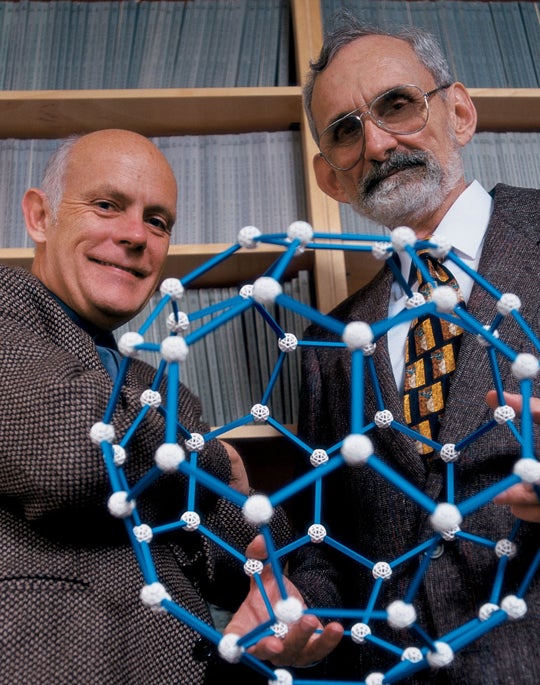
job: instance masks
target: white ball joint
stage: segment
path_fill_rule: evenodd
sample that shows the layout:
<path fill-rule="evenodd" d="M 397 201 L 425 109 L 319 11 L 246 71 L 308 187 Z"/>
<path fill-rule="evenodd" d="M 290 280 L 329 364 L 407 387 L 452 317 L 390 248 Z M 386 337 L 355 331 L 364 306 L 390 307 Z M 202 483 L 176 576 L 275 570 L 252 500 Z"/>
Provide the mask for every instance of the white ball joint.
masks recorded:
<path fill-rule="evenodd" d="M 529 353 L 519 353 L 511 366 L 513 376 L 519 380 L 533 379 L 537 376 L 540 369 L 539 360 L 533 355 Z"/>
<path fill-rule="evenodd" d="M 289 672 L 284 669 L 276 669 L 273 676 L 272 680 L 268 681 L 269 685 L 293 685 L 293 677 L 290 672 Z"/>
<path fill-rule="evenodd" d="M 238 233 L 237 237 L 237 241 L 241 247 L 248 249 L 252 249 L 257 248 L 259 244 L 258 240 L 262 234 L 258 228 L 254 226 L 243 226 Z"/>
<path fill-rule="evenodd" d="M 448 503 L 441 503 L 436 506 L 434 513 L 430 517 L 431 524 L 434 530 L 440 532 L 450 530 L 460 525 L 462 521 L 462 517 L 458 509 L 455 505 Z"/>
<path fill-rule="evenodd" d="M 478 613 L 478 617 L 480 621 L 484 622 L 490 618 L 492 614 L 499 610 L 500 608 L 496 603 L 487 602 L 481 606 Z"/>
<path fill-rule="evenodd" d="M 517 547 L 515 543 L 507 539 L 502 539 L 497 542 L 495 548 L 495 553 L 498 558 L 508 557 L 510 559 L 514 557 L 517 553 Z"/>
<path fill-rule="evenodd" d="M 389 259 L 393 253 L 391 249 L 392 245 L 390 241 L 377 241 L 371 245 L 371 254 L 375 259 L 380 261 Z"/>
<path fill-rule="evenodd" d="M 419 292 L 415 292 L 412 296 L 407 299 L 405 303 L 405 308 L 410 310 L 421 306 L 425 304 L 426 300 L 423 294 Z"/>
<path fill-rule="evenodd" d="M 192 433 L 190 438 L 185 441 L 185 446 L 188 451 L 200 453 L 204 449 L 205 443 L 204 436 L 198 433 Z"/>
<path fill-rule="evenodd" d="M 192 511 L 185 511 L 181 517 L 181 521 L 185 523 L 183 530 L 190 532 L 192 532 L 198 529 L 201 523 L 200 516 L 196 512 Z"/>
<path fill-rule="evenodd" d="M 351 630 L 351 639 L 357 644 L 364 644 L 367 637 L 371 635 L 372 632 L 370 627 L 364 623 L 359 622 L 352 625 Z"/>
<path fill-rule="evenodd" d="M 350 350 L 360 350 L 372 343 L 374 336 L 371 328 L 367 323 L 356 321 L 346 325 L 342 335 L 342 340 Z"/>
<path fill-rule="evenodd" d="M 442 285 L 435 288 L 432 294 L 432 300 L 435 304 L 437 311 L 444 313 L 452 313 L 458 302 L 458 294 L 452 287 Z"/>
<path fill-rule="evenodd" d="M 536 484 L 540 483 L 540 462 L 531 457 L 532 458 L 521 458 L 514 464 L 513 473 L 519 477 L 523 482 L 531 484 Z"/>
<path fill-rule="evenodd" d="M 279 349 L 283 352 L 290 353 L 296 350 L 298 343 L 297 337 L 291 333 L 286 333 L 284 337 L 279 339 L 278 342 Z"/>
<path fill-rule="evenodd" d="M 153 408 L 159 408 L 161 404 L 161 396 L 159 392 L 150 389 L 146 389 L 141 395 L 140 402 L 142 406 L 149 406 Z"/>
<path fill-rule="evenodd" d="M 417 615 L 413 605 L 408 604 L 401 600 L 396 600 L 387 607 L 387 620 L 389 625 L 393 628 L 398 630 L 409 627 L 416 621 Z"/>
<path fill-rule="evenodd" d="M 243 506 L 243 513 L 246 520 L 253 525 L 260 525 L 267 524 L 272 518 L 274 511 L 272 504 L 267 496 L 260 494 L 256 494 L 247 498 Z"/>
<path fill-rule="evenodd" d="M 391 241 L 394 248 L 397 252 L 403 252 L 407 246 L 413 247 L 417 241 L 416 235 L 411 228 L 404 226 L 399 226 L 392 230 L 391 235 Z"/>
<path fill-rule="evenodd" d="M 303 613 L 303 607 L 301 601 L 294 597 L 289 597 L 279 600 L 274 607 L 274 612 L 277 619 L 281 622 L 290 625 L 298 621 L 301 617 Z"/>
<path fill-rule="evenodd" d="M 160 352 L 163 359 L 168 362 L 183 362 L 186 360 L 189 353 L 189 348 L 184 338 L 177 336 L 170 336 L 163 340 L 160 346 Z"/>
<path fill-rule="evenodd" d="M 154 611 L 164 611 L 162 604 L 163 600 L 171 600 L 170 596 L 163 585 L 158 582 L 153 582 L 142 587 L 140 594 L 140 598 L 142 603 Z"/>
<path fill-rule="evenodd" d="M 113 447 L 113 461 L 115 466 L 120 467 L 124 465 L 127 459 L 127 455 L 126 450 L 121 446 L 116 443 Z"/>
<path fill-rule="evenodd" d="M 102 442 L 113 443 L 115 439 L 115 431 L 113 425 L 102 422 L 97 422 L 91 427 L 90 432 L 90 438 L 94 445 L 100 446 Z"/>
<path fill-rule="evenodd" d="M 516 414 L 514 409 L 508 405 L 501 405 L 494 409 L 494 419 L 497 424 L 501 425 L 509 421 L 514 421 Z"/>
<path fill-rule="evenodd" d="M 133 533 L 136 539 L 140 543 L 149 543 L 153 540 L 153 535 L 152 528 L 147 524 L 142 524 L 133 527 Z"/>
<path fill-rule="evenodd" d="M 244 564 L 244 572 L 247 576 L 252 577 L 255 575 L 259 575 L 262 573 L 264 566 L 262 561 L 257 559 L 248 558 Z"/>
<path fill-rule="evenodd" d="M 136 504 L 134 499 L 128 499 L 128 493 L 125 491 L 117 491 L 110 495 L 107 504 L 108 510 L 111 515 L 116 518 L 128 518 L 134 511 Z"/>
<path fill-rule="evenodd" d="M 174 473 L 178 468 L 179 464 L 185 460 L 185 454 L 183 449 L 177 443 L 164 443 L 156 449 L 154 459 L 155 463 L 159 470 L 166 473 Z"/>
<path fill-rule="evenodd" d="M 434 668 L 441 668 L 450 665 L 454 659 L 454 653 L 451 647 L 446 643 L 438 641 L 434 643 L 435 651 L 429 651 L 426 658 L 429 664 Z"/>
<path fill-rule="evenodd" d="M 136 346 L 144 344 L 144 340 L 143 336 L 136 332 L 127 332 L 122 335 L 118 342 L 118 348 L 121 354 L 130 358 L 136 358 L 139 352 Z"/>
<path fill-rule="evenodd" d="M 252 295 L 255 301 L 264 305 L 273 304 L 278 296 L 282 293 L 282 286 L 276 279 L 269 277 L 263 277 L 265 276 L 259 278 L 254 282 Z"/>
<path fill-rule="evenodd" d="M 241 287 L 239 291 L 239 295 L 245 300 L 252 298 L 253 294 L 253 284 L 246 284 Z"/>
<path fill-rule="evenodd" d="M 384 674 L 379 672 L 373 672 L 368 674 L 365 680 L 365 685 L 383 685 L 384 681 Z"/>
<path fill-rule="evenodd" d="M 507 595 L 501 602 L 501 609 L 506 612 L 509 618 L 513 620 L 517 620 L 523 617 L 527 612 L 527 606 L 524 600 L 514 595 Z"/>
<path fill-rule="evenodd" d="M 372 576 L 376 579 L 388 580 L 392 575 L 392 569 L 388 562 L 380 561 L 375 563 L 372 569 Z"/>
<path fill-rule="evenodd" d="M 416 647 L 408 647 L 403 650 L 401 657 L 401 661 L 408 661 L 412 663 L 420 663 L 424 658 L 422 653 L 420 649 Z"/>
<path fill-rule="evenodd" d="M 289 630 L 288 626 L 284 623 L 278 621 L 270 626 L 270 629 L 276 638 L 283 639 L 287 636 Z"/>
<path fill-rule="evenodd" d="M 314 468 L 321 466 L 329 461 L 329 457 L 327 453 L 324 449 L 318 448 L 313 451 L 310 456 L 310 463 Z"/>
<path fill-rule="evenodd" d="M 179 301 L 184 295 L 185 290 L 183 284 L 179 279 L 175 278 L 168 278 L 163 281 L 160 287 L 160 294 L 163 296 L 168 296 L 175 301 Z"/>
<path fill-rule="evenodd" d="M 459 457 L 460 453 L 456 448 L 455 444 L 451 443 L 447 443 L 442 446 L 440 453 L 441 459 L 446 463 L 451 463 L 457 461 Z"/>
<path fill-rule="evenodd" d="M 312 543 L 319 544 L 324 541 L 327 534 L 326 528 L 321 524 L 313 524 L 309 526 L 307 533 Z"/>
<path fill-rule="evenodd" d="M 265 405 L 257 404 L 252 407 L 250 412 L 253 418 L 256 423 L 263 423 L 267 421 L 270 415 L 269 408 Z"/>
<path fill-rule="evenodd" d="M 435 246 L 428 249 L 428 253 L 436 259 L 443 259 L 447 256 L 450 251 L 452 246 L 450 240 L 445 236 L 433 236 L 428 240 Z"/>
<path fill-rule="evenodd" d="M 511 293 L 505 293 L 500 298 L 497 303 L 497 310 L 502 316 L 506 316 L 513 311 L 519 311 L 521 307 L 521 302 L 520 298 L 516 295 Z"/>
<path fill-rule="evenodd" d="M 287 233 L 287 237 L 289 241 L 298 240 L 304 248 L 309 242 L 312 241 L 314 233 L 312 226 L 308 223 L 304 221 L 295 221 L 288 226 Z"/>
<path fill-rule="evenodd" d="M 166 320 L 166 326 L 169 331 L 179 334 L 184 334 L 188 330 L 190 326 L 190 322 L 187 313 L 180 311 L 175 314 L 175 312 L 171 312 L 168 316 Z"/>
<path fill-rule="evenodd" d="M 394 419 L 393 415 L 388 409 L 378 411 L 375 415 L 374 420 L 375 424 L 378 428 L 385 429 L 390 427 Z"/>
<path fill-rule="evenodd" d="M 237 634 L 229 633 L 222 637 L 218 645 L 218 653 L 223 659 L 229 663 L 238 663 L 244 653 L 244 649 L 237 644 L 240 638 Z"/>
<path fill-rule="evenodd" d="M 370 439 L 366 436 L 362 434 L 349 434 L 344 440 L 342 446 L 341 453 L 346 463 L 351 466 L 358 465 L 364 465 L 373 453 L 373 445 Z"/>

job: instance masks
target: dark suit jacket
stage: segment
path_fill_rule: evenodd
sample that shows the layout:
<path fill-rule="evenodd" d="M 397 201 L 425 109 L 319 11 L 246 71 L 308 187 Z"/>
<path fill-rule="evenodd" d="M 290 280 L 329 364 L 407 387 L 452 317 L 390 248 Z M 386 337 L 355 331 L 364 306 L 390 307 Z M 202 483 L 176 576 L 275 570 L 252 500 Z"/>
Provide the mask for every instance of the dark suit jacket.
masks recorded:
<path fill-rule="evenodd" d="M 102 419 L 113 386 L 89 335 L 76 326 L 38 280 L 23 270 L 0 266 L 0 372 L 2 379 L 0 406 L 0 679 L 1 685 L 142 685 L 201 685 L 213 657 L 196 632 L 166 612 L 154 612 L 142 604 L 138 596 L 144 582 L 122 522 L 109 516 L 106 505 L 111 489 L 99 447 L 93 445 L 88 434 L 92 425 Z M 211 624 L 207 600 L 235 609 L 247 588 L 247 579 L 239 563 L 201 535 L 182 531 L 173 535 L 156 537 L 151 546 L 158 575 L 175 601 L 198 618 Z M 241 551 L 255 533 L 235 506 L 198 487 L 197 509 L 204 524 Z M 185 481 L 178 475 L 161 478 L 137 503 L 144 520 L 151 523 L 175 521 L 186 509 Z M 125 468 L 129 482 L 133 484 L 153 465 L 153 454 L 164 438 L 162 416 L 152 409 L 136 432 Z M 141 408 L 140 395 L 151 384 L 156 370 L 134 359 L 113 418 L 117 437 L 122 437 Z M 230 464 L 223 447 L 214 441 L 201 454 L 201 465 L 217 478 L 229 482 Z M 198 400 L 182 385 L 179 398 L 180 420 L 192 431 L 205 433 Z M 215 666 L 221 674 L 229 671 L 220 659 Z M 279 538 L 284 521 L 278 516 L 275 527 Z"/>
<path fill-rule="evenodd" d="M 342 467 L 324 482 L 322 517 L 330 535 L 370 560 L 392 562 L 434 535 L 425 511 L 368 466 Z M 521 313 L 538 335 L 540 303 L 539 249 L 540 233 L 540 191 L 497 186 L 494 192 L 494 207 L 478 271 L 501 292 L 518 294 L 523 304 Z M 443 554 L 431 563 L 415 603 L 421 625 L 433 637 L 439 637 L 476 616 L 481 605 L 489 601 L 497 559 L 491 548 L 461 539 L 444 543 Z M 527 596 L 529 611 L 524 619 L 503 626 L 460 652 L 451 667 L 419 678 L 440 683 L 540 683 L 540 664 L 529 636 L 539 634 L 540 584 L 536 577 Z M 310 446 L 328 448 L 344 438 L 350 430 L 350 354 L 341 348 L 305 348 L 298 433 Z M 291 566 L 292 577 L 315 606 L 365 607 L 374 583 L 369 565 L 351 564 L 344 555 L 322 544 L 302 549 Z M 484 397 L 493 384 L 487 354 L 474 335 L 467 334 L 463 341 L 439 437 L 440 441 L 457 443 L 488 419 L 489 413 Z M 499 426 L 463 450 L 456 465 L 456 503 L 509 475 L 520 450 L 507 426 Z M 391 428 L 371 432 L 376 455 L 435 501 L 446 501 L 445 469 L 439 458 L 429 464 L 418 455 L 410 439 Z M 392 275 L 387 265 L 372 282 L 338 306 L 332 315 L 341 320 L 374 322 L 386 319 Z M 371 670 L 386 671 L 397 659 L 372 646 L 354 645 L 346 655 L 338 653 L 332 662 L 340 675 L 364 678 Z M 508 537 L 515 521 L 507 509 L 490 503 L 465 518 L 461 528 L 490 541 Z M 540 541 L 539 525 L 522 525 L 517 538 L 519 553 L 509 564 L 501 596 L 514 593 Z M 390 364 L 386 338 L 379 339 L 374 358 L 384 402 L 397 421 L 404 423 L 403 411 Z M 403 598 L 418 563 L 418 555 L 409 563 L 396 563 L 392 577 L 383 584 L 377 607 L 384 609 L 394 599 Z M 467 310 L 485 324 L 495 319 L 496 303 L 480 286 L 474 285 Z M 501 337 L 516 350 L 538 354 L 510 316 L 499 327 Z M 395 633 L 383 622 L 373 622 L 374 633 L 398 645 L 419 644 L 416 636 Z M 370 422 L 379 408 L 369 380 L 366 385 L 365 414 Z M 333 335 L 313 325 L 304 337 L 316 340 L 331 340 Z M 506 389 L 518 390 L 516 381 L 510 377 L 509 365 L 504 360 L 500 362 Z"/>

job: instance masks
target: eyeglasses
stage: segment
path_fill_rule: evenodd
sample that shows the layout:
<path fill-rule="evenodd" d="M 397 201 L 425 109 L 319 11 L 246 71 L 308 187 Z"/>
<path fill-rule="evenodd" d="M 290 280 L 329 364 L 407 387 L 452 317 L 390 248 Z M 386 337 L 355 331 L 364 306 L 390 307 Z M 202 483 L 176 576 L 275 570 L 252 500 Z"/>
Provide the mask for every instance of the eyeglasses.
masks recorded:
<path fill-rule="evenodd" d="M 377 96 L 370 102 L 340 118 L 324 129 L 319 140 L 319 147 L 322 157 L 336 170 L 347 171 L 356 165 L 361 158 L 364 150 L 365 139 L 363 118 L 369 117 L 377 127 L 390 133 L 403 135 L 417 133 L 426 126 L 429 115 L 429 99 L 439 91 L 448 88 L 453 84 L 442 85 L 428 92 L 424 92 L 417 86 L 408 84 L 397 86 Z M 364 107 L 368 107 L 366 111 L 358 112 Z"/>

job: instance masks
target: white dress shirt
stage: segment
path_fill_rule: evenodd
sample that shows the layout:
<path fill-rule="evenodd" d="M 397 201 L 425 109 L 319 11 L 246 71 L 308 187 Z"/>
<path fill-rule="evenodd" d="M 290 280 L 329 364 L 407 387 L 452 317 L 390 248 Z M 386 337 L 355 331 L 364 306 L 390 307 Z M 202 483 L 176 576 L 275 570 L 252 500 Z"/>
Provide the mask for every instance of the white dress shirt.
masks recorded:
<path fill-rule="evenodd" d="M 477 181 L 473 181 L 458 198 L 448 211 L 435 231 L 434 236 L 443 236 L 449 240 L 455 253 L 468 266 L 476 272 L 480 258 L 485 234 L 493 208 L 493 201 L 491 196 Z M 392 328 L 388 333 L 388 344 L 392 366 L 398 389 L 403 392 L 405 345 L 410 322 L 406 322 Z M 408 296 L 398 282 L 394 281 L 391 290 L 388 315 L 390 318 L 403 310 Z M 457 280 L 465 301 L 468 301 L 473 285 L 473 279 L 455 264 L 449 261 L 447 265 Z M 405 251 L 399 254 L 401 262 L 401 270 L 406 282 L 409 276 L 411 265 L 411 258 Z M 418 282 L 412 285 L 413 292 L 417 290 Z"/>

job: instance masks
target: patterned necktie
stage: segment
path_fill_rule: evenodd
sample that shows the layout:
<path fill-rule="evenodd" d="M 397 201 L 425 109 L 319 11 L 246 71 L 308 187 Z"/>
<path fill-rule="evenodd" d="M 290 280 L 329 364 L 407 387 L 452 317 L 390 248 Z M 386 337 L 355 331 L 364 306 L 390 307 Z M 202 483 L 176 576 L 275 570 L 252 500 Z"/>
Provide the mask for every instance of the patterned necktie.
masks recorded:
<path fill-rule="evenodd" d="M 426 437 L 436 440 L 451 378 L 455 368 L 463 329 L 456 324 L 443 320 L 432 314 L 425 314 L 412 322 L 407 338 L 405 354 L 404 409 L 406 421 L 411 428 Z M 419 251 L 418 255 L 425 263 L 433 280 L 439 285 L 449 286 L 457 290 L 459 300 L 463 300 L 456 279 L 446 267 L 426 251 Z M 431 299 L 433 285 L 425 279 L 421 271 L 417 269 L 418 290 L 427 300 Z M 416 446 L 420 454 L 429 455 L 434 451 L 431 446 L 418 441 Z"/>

